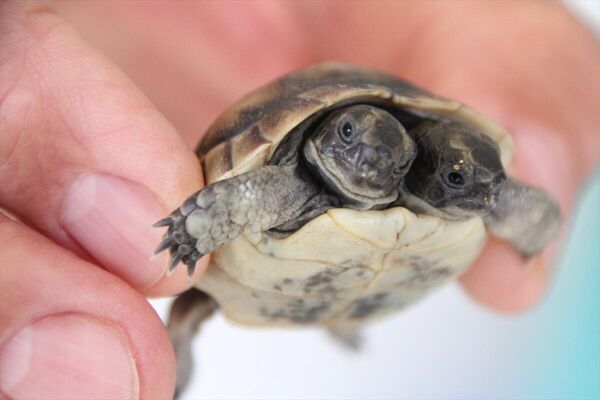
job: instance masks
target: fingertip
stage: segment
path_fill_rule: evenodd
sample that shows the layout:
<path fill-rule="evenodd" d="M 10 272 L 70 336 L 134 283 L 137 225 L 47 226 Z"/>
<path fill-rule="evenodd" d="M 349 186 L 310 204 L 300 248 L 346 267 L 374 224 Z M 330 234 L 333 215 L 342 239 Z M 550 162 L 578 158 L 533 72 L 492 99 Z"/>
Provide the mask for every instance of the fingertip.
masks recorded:
<path fill-rule="evenodd" d="M 93 395 L 99 398 L 139 398 L 139 375 L 129 339 L 119 325 L 78 312 L 47 316 L 29 324 L 8 340 L 0 350 L 0 386 L 6 393 L 17 398 L 39 398 L 48 396 L 66 399 L 86 398 Z M 91 343 L 94 347 L 95 353 L 88 350 Z"/>
<path fill-rule="evenodd" d="M 173 350 L 163 324 L 144 297 L 120 279 L 78 258 L 20 222 L 5 218 L 0 214 L 0 243 L 9 244 L 0 254 L 0 261 L 4 290 L 0 291 L 0 354 L 0 393 L 6 393 L 12 398 L 88 398 L 92 397 L 113 398 L 169 398 L 173 392 L 175 362 Z"/>
<path fill-rule="evenodd" d="M 525 311 L 530 309 L 539 303 L 545 292 L 549 276 L 548 262 L 542 253 L 527 260 L 517 253 L 507 244 L 495 239 L 491 239 L 473 267 L 460 277 L 460 281 L 468 294 L 477 301 L 499 312 L 506 313 L 516 313 Z"/>
<path fill-rule="evenodd" d="M 0 144 L 4 167 L 0 173 L 0 179 L 6 177 L 7 183 L 0 188 L 4 206 L 63 246 L 82 254 L 142 292 L 163 279 L 168 263 L 168 257 L 163 255 L 150 259 L 161 238 L 161 231 L 151 226 L 179 205 L 185 198 L 202 186 L 202 173 L 198 158 L 174 128 L 122 72 L 86 43 L 61 18 L 35 2 L 20 4 L 12 1 L 3 11 L 9 35 L 2 35 L 3 52 L 9 73 L 6 78 L 10 84 L 2 102 L 9 105 L 4 116 L 8 123 Z M 176 292 L 190 285 L 186 279 L 180 279 L 180 283 Z"/>
<path fill-rule="evenodd" d="M 84 175 L 75 181 L 67 190 L 59 216 L 60 225 L 70 236 L 108 270 L 126 281 L 139 290 L 151 286 L 160 279 L 166 269 L 166 256 L 150 257 L 154 248 L 160 240 L 160 232 L 152 227 L 151 223 L 165 213 L 164 208 L 152 193 L 137 183 L 106 174 L 92 173 Z"/>

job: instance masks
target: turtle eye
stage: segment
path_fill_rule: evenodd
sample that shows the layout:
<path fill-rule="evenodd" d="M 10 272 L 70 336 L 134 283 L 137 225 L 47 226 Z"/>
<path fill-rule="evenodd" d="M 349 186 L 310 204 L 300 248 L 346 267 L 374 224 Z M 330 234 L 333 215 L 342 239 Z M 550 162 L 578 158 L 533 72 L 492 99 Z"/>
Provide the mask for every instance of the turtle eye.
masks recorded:
<path fill-rule="evenodd" d="M 457 172 L 449 172 L 447 176 L 447 181 L 452 185 L 456 187 L 460 187 L 464 186 L 465 182 L 466 182 L 464 177 L 461 173 Z"/>
<path fill-rule="evenodd" d="M 339 130 L 339 134 L 343 141 L 347 143 L 349 143 L 351 140 L 354 133 L 354 128 L 353 124 L 349 121 L 344 121 L 340 126 L 338 130 Z"/>

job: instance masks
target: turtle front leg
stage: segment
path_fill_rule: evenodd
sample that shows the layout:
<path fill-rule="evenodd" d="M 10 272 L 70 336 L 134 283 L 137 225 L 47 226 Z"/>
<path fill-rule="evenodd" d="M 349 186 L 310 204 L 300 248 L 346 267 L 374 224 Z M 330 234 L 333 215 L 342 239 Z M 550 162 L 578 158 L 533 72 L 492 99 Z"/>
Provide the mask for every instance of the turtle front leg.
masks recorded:
<path fill-rule="evenodd" d="M 169 274 L 181 260 L 187 265 L 188 275 L 192 275 L 198 259 L 237 237 L 244 231 L 253 232 L 264 231 L 288 221 L 300 213 L 303 205 L 320 191 L 314 182 L 301 174 L 295 166 L 266 166 L 259 169 L 211 184 L 188 198 L 183 204 L 168 217 L 156 223 L 155 227 L 168 226 L 168 230 L 165 234 L 163 240 L 157 248 L 156 254 L 168 248 L 172 257 L 169 267 Z"/>
<path fill-rule="evenodd" d="M 330 194 L 322 193 L 312 198 L 303 205 L 300 213 L 295 217 L 269 230 L 269 234 L 275 237 L 286 237 L 300 228 L 309 221 L 323 214 L 328 210 L 340 206 L 340 202 L 338 198 Z"/>
<path fill-rule="evenodd" d="M 496 206 L 488 215 L 484 216 L 484 220 L 491 233 L 500 238 L 507 240 L 522 256 L 527 258 L 541 251 L 559 230 L 561 223 L 560 209 L 555 199 L 548 193 L 541 189 L 527 185 L 512 178 L 508 178 L 503 186 Z"/>

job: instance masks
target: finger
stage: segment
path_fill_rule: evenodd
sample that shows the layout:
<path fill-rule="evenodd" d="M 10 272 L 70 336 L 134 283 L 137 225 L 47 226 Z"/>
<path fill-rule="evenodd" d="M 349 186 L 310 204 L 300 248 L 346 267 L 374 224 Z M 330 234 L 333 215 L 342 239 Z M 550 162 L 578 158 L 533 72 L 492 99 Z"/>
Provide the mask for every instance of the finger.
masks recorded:
<path fill-rule="evenodd" d="M 520 125 L 525 129 L 516 131 L 515 140 L 516 153 L 510 173 L 530 184 L 542 187 L 553 195 L 559 202 L 563 216 L 563 226 L 558 238 L 554 238 L 544 251 L 529 260 L 525 260 L 506 243 L 495 239 L 490 240 L 483 253 L 473 267 L 461 277 L 461 281 L 468 293 L 477 300 L 495 309 L 505 312 L 513 312 L 525 310 L 537 304 L 545 292 L 548 280 L 552 275 L 561 235 L 566 233 L 568 220 L 564 217 L 568 214 L 578 185 L 576 173 L 568 166 L 576 160 L 564 135 L 532 125 Z"/>
<path fill-rule="evenodd" d="M 319 42 L 326 52 L 339 59 L 363 63 L 365 53 L 354 51 L 368 41 L 369 62 L 397 73 L 433 91 L 472 105 L 497 120 L 514 135 L 516 153 L 510 173 L 528 183 L 545 189 L 557 198 L 567 219 L 575 194 L 598 158 L 597 128 L 600 124 L 600 81 L 597 40 L 557 3 L 522 2 L 518 3 L 417 3 L 401 2 L 370 7 L 367 14 L 360 3 L 345 4 L 331 2 L 323 9 L 312 4 L 299 4 L 305 21 L 316 21 L 307 34 L 323 38 Z M 537 303 L 544 292 L 557 249 L 550 249 L 527 263 L 504 243 L 492 239 L 476 264 L 461 280 L 472 297 L 498 310 L 509 311 L 523 310 Z M 327 22 L 335 18 L 345 21 L 332 32 Z M 498 30 L 497 26 L 511 26 L 510 31 Z M 467 27 L 463 24 L 467 16 L 470 22 Z M 339 35 L 343 35 L 344 41 L 338 41 Z"/>
<path fill-rule="evenodd" d="M 92 398 L 119 399 L 171 397 L 174 389 L 174 358 L 168 337 L 159 318 L 141 295 L 121 280 L 105 271 L 93 267 L 23 224 L 0 215 L 0 264 L 2 279 L 0 318 L 0 392 L 11 398 L 50 398 L 71 399 Z"/>
<path fill-rule="evenodd" d="M 535 257 L 526 263 L 505 243 L 492 239 L 486 246 L 485 251 L 481 254 L 476 263 L 468 272 L 461 277 L 461 282 L 467 291 L 473 298 L 490 307 L 503 312 L 513 312 L 525 310 L 537 303 L 544 292 L 550 271 L 546 262 L 539 256 Z"/>
<path fill-rule="evenodd" d="M 191 145 L 196 145 L 201 135 L 226 107 L 257 87 L 285 73 L 315 61 L 309 56 L 306 29 L 298 25 L 298 19 L 289 11 L 289 3 L 281 2 L 178 2 L 177 7 L 167 2 L 130 2 L 125 8 L 120 2 L 93 1 L 79 2 L 67 1 L 57 3 L 58 12 L 74 25 L 83 36 L 111 57 L 152 100 Z M 183 21 L 194 21 L 190 25 Z"/>
<path fill-rule="evenodd" d="M 75 32 L 43 4 L 14 2 L 2 4 L 3 33 L 0 37 L 0 70 L 3 78 L 0 132 L 0 181 L 0 203 L 60 244 L 98 261 L 105 268 L 146 293 L 166 294 L 184 290 L 189 284 L 182 267 L 167 281 L 162 280 L 167 264 L 166 256 L 150 258 L 163 233 L 150 227 L 199 188 L 202 180 L 198 161 L 173 128 L 119 71 L 80 40 Z M 201 272 L 206 262 L 200 261 L 197 271 Z"/>
<path fill-rule="evenodd" d="M 556 4 L 521 3 L 518 7 L 465 7 L 449 11 L 454 15 L 469 12 L 475 22 L 465 33 L 461 21 L 450 18 L 419 39 L 421 48 L 437 49 L 429 54 L 416 52 L 411 59 L 413 74 L 439 92 L 471 104 L 499 121 L 513 136 L 515 143 L 515 156 L 509 172 L 523 181 L 547 190 L 559 201 L 565 222 L 562 233 L 566 231 L 575 196 L 588 173 L 597 162 L 598 142 L 594 136 L 600 123 L 600 116 L 596 111 L 600 105 L 600 77 L 598 73 L 597 44 L 590 33 Z M 559 239 L 540 255 L 526 262 L 503 243 L 492 239 L 476 264 L 461 279 L 467 292 L 483 303 L 495 309 L 507 312 L 522 311 L 536 304 L 543 295 L 556 261 Z M 498 32 L 488 22 L 493 18 L 496 24 L 510 24 L 517 12 L 521 21 L 509 32 Z M 456 38 L 453 46 L 435 46 L 449 36 Z M 473 54 L 481 55 L 466 64 L 462 62 Z M 530 52 L 531 42 L 537 43 L 535 52 Z M 553 35 L 547 36 L 547 26 L 552 26 Z M 528 57 L 514 57 L 515 54 L 528 54 Z"/>

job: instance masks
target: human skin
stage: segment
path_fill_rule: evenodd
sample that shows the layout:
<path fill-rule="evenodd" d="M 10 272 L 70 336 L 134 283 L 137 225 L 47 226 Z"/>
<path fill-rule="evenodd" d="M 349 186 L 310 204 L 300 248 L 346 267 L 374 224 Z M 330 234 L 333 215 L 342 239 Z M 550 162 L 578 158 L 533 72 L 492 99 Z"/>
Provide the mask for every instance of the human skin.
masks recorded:
<path fill-rule="evenodd" d="M 173 295 L 189 287 L 184 268 L 178 268 L 170 279 L 165 279 L 166 256 L 149 257 L 162 232 L 149 228 L 203 184 L 200 166 L 191 149 L 222 110 L 247 92 L 283 73 L 330 58 L 388 70 L 432 91 L 465 102 L 496 119 L 514 135 L 516 151 L 511 174 L 548 190 L 559 199 L 567 223 L 576 194 L 598 160 L 600 123 L 600 53 L 596 39 L 558 4 L 545 2 L 422 2 L 368 3 L 348 2 L 178 3 L 177 7 L 165 2 L 66 2 L 50 6 L 33 2 L 1 2 L 0 11 L 0 205 L 18 218 L 0 216 L 0 392 L 12 398 L 81 398 L 100 393 L 107 397 L 169 398 L 174 386 L 174 357 L 163 326 L 143 296 Z M 557 246 L 526 262 L 502 243 L 491 239 L 477 264 L 460 279 L 467 292 L 483 304 L 504 313 L 527 310 L 539 301 L 551 277 Z M 194 279 L 199 279 L 207 259 L 200 260 Z"/>

